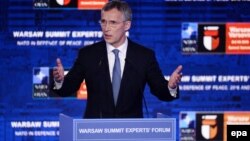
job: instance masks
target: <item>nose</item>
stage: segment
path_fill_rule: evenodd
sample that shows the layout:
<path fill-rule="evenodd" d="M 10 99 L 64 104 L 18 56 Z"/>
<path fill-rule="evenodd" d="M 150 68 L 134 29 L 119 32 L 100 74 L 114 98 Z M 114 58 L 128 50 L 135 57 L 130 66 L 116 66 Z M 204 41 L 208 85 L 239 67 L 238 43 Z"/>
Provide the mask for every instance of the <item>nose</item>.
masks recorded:
<path fill-rule="evenodd" d="M 104 28 L 103 26 L 104 31 L 109 31 L 110 29 L 110 25 L 108 21 L 104 26 Z"/>

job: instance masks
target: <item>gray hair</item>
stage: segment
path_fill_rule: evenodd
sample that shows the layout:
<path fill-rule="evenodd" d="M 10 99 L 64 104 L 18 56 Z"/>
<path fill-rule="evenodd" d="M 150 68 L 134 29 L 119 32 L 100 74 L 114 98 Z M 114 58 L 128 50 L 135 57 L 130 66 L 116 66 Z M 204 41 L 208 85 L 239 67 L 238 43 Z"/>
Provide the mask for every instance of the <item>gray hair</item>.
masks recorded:
<path fill-rule="evenodd" d="M 116 9 L 124 14 L 125 20 L 130 21 L 132 21 L 132 11 L 127 2 L 118 0 L 111 0 L 113 1 L 108 1 L 110 2 L 106 3 L 102 9 L 102 11 L 108 11 L 114 8 L 116 8 Z"/>

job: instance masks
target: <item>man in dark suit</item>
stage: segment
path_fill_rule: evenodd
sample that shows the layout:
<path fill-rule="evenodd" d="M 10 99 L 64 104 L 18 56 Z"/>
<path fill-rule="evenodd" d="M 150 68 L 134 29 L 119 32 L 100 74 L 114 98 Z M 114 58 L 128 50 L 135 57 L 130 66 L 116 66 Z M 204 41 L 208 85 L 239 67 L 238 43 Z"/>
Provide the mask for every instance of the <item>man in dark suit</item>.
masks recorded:
<path fill-rule="evenodd" d="M 84 117 L 87 118 L 139 118 L 143 117 L 142 105 L 143 94 L 146 83 L 149 85 L 152 93 L 161 100 L 166 101 L 170 101 L 178 98 L 178 83 L 180 83 L 182 66 L 179 66 L 172 74 L 169 81 L 165 80 L 157 62 L 154 52 L 134 42 L 127 38 L 126 33 L 131 27 L 132 13 L 130 8 L 126 2 L 120 1 L 110 1 L 105 5 L 101 11 L 101 17 L 100 24 L 102 29 L 104 40 L 89 46 L 80 49 L 78 56 L 73 66 L 66 76 L 64 78 L 64 69 L 60 59 L 57 59 L 57 65 L 54 70 L 53 73 L 56 83 L 56 92 L 62 96 L 67 96 L 73 92 L 77 91 L 82 81 L 85 80 L 88 94 L 87 105 Z"/>

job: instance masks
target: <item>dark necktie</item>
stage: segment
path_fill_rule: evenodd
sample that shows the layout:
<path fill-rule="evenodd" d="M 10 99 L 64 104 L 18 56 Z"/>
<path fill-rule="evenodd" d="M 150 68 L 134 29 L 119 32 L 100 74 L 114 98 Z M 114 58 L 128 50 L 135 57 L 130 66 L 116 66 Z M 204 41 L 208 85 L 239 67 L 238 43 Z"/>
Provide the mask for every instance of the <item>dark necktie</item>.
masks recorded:
<path fill-rule="evenodd" d="M 115 61 L 113 69 L 112 83 L 113 91 L 113 95 L 115 104 L 115 106 L 118 98 L 120 86 L 121 80 L 121 70 L 119 57 L 118 53 L 119 55 L 119 50 L 117 49 L 115 49 L 112 51 L 115 55 Z"/>

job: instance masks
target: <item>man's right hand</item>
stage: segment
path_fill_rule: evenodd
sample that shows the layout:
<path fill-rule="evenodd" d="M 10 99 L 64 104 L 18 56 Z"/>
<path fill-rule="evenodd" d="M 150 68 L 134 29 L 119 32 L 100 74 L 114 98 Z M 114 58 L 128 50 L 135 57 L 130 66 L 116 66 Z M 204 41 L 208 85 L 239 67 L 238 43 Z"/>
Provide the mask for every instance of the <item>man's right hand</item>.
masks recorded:
<path fill-rule="evenodd" d="M 56 60 L 56 64 L 57 64 L 55 68 L 54 66 L 53 72 L 53 76 L 55 81 L 59 83 L 63 81 L 64 77 L 64 68 L 61 62 L 60 58 L 57 58 Z"/>

